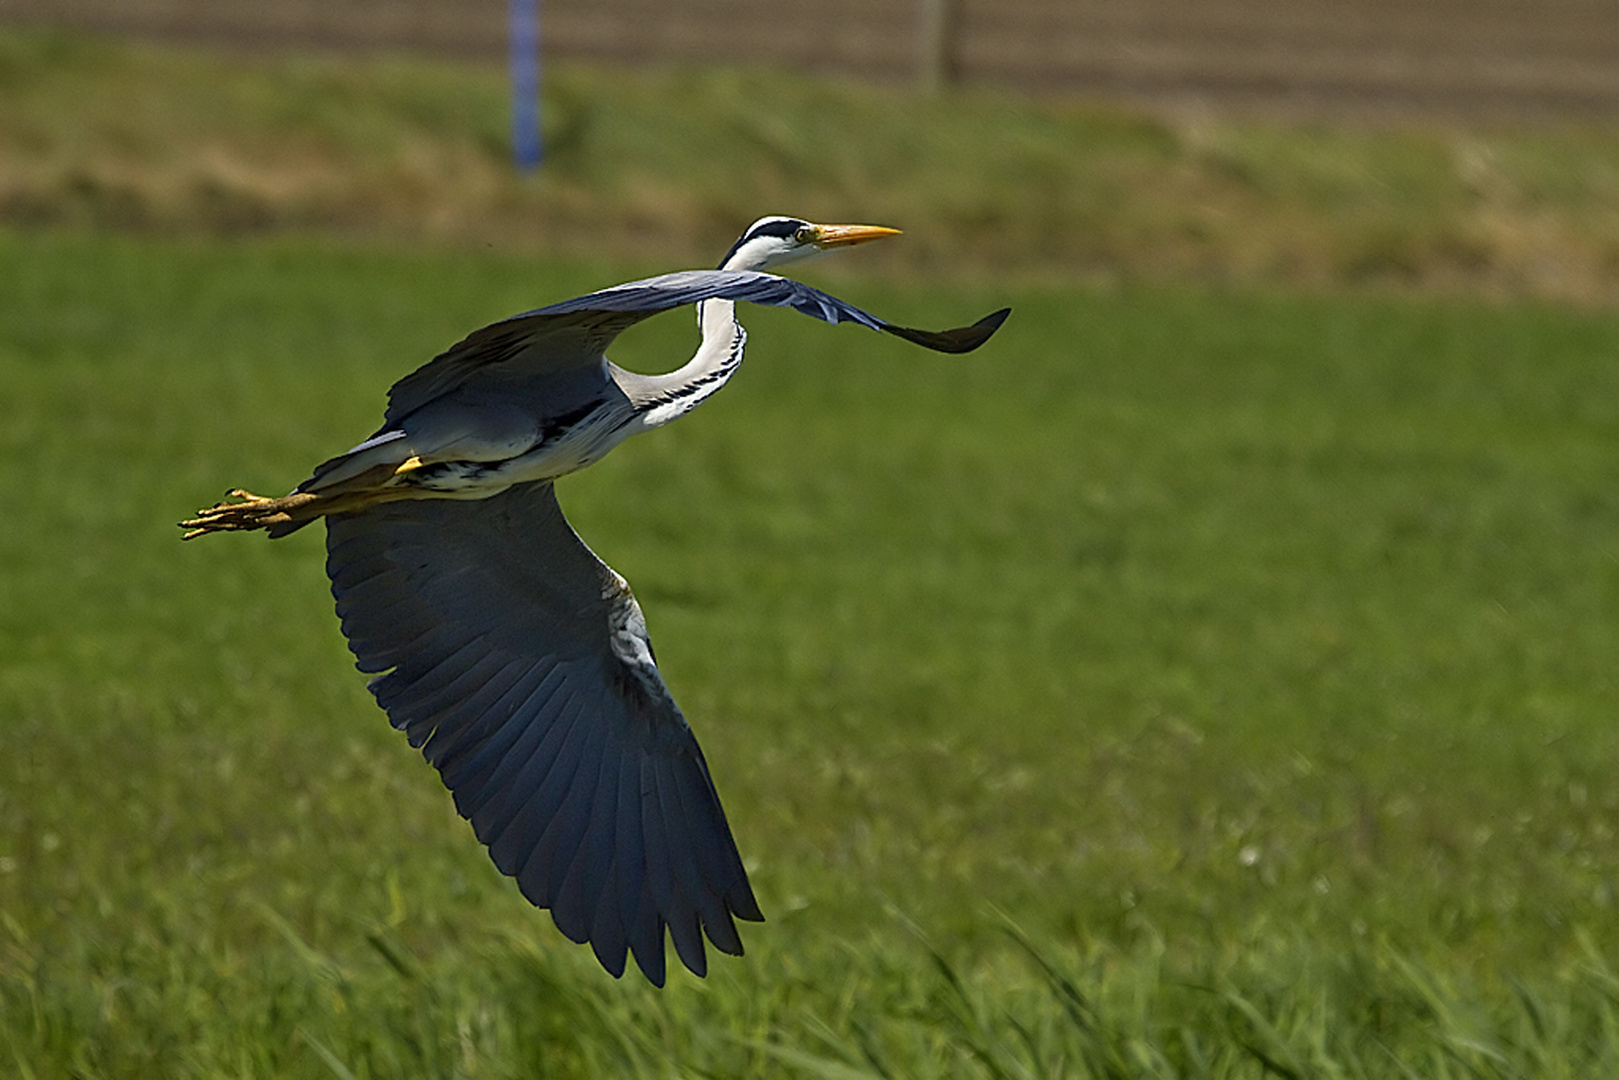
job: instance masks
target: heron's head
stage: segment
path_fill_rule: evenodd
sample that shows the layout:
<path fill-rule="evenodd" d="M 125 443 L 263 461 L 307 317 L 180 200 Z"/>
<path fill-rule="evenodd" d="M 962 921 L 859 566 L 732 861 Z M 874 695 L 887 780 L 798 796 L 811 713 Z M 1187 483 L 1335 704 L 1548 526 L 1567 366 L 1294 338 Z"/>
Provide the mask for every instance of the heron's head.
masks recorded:
<path fill-rule="evenodd" d="M 809 258 L 828 251 L 900 234 L 900 230 L 878 226 L 858 225 L 824 225 L 784 216 L 767 216 L 753 223 L 735 243 L 720 264 L 719 269 L 761 271 Z"/>

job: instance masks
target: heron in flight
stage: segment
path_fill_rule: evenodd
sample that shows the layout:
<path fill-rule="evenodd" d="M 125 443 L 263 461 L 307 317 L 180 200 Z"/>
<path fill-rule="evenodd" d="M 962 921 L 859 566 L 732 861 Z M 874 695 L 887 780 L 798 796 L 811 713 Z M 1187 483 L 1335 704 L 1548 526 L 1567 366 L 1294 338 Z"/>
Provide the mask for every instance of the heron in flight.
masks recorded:
<path fill-rule="evenodd" d="M 721 388 L 742 362 L 745 333 L 735 316 L 736 301 L 787 307 L 833 324 L 847 320 L 949 354 L 975 350 L 1005 321 L 1005 308 L 963 329 L 933 332 L 896 326 L 814 288 L 763 271 L 821 253 L 898 234 L 884 227 L 820 225 L 773 215 L 750 225 L 715 271 L 678 272 L 620 285 L 519 315 L 479 330 L 392 386 L 381 429 L 351 450 L 322 463 L 289 496 L 266 498 L 239 489 L 183 525 L 186 539 L 217 531 L 259 530 L 280 538 L 323 516 L 327 526 L 327 567 L 342 629 L 379 705 L 434 766 L 498 868 L 573 941 L 588 944 L 611 975 L 622 976 L 628 951 L 653 985 L 665 983 L 664 928 L 683 964 L 700 977 L 707 971 L 704 937 L 723 953 L 743 953 L 734 919 L 763 920 L 702 754 L 655 664 L 644 617 L 625 580 L 594 555 L 563 518 L 552 482 L 597 461 L 625 439 L 681 417 Z M 660 311 L 696 303 L 702 340 L 693 358 L 668 375 L 635 374 L 608 361 L 604 351 L 622 331 Z"/>

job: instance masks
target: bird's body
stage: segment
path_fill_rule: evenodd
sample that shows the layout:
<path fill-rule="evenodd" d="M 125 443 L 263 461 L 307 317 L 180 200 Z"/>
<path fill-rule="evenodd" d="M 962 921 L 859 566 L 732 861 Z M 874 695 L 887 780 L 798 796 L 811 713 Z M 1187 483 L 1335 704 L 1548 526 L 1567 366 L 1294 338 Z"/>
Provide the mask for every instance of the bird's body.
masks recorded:
<path fill-rule="evenodd" d="M 734 316 L 734 300 L 704 301 L 701 311 L 702 345 L 690 362 L 668 375 L 648 376 L 623 369 L 605 357 L 606 343 L 634 319 L 578 320 L 584 348 L 597 354 L 590 363 L 576 363 L 581 346 L 568 335 L 557 335 L 538 348 L 530 334 L 533 324 L 576 313 L 548 308 L 485 328 L 439 359 L 450 370 L 465 356 L 475 356 L 480 369 L 519 361 L 525 369 L 521 375 L 464 381 L 443 389 L 431 384 L 436 396 L 409 410 L 389 408 L 388 427 L 346 454 L 322 465 L 300 492 L 339 485 L 383 467 L 381 489 L 397 489 L 401 497 L 483 498 L 515 485 L 555 479 L 594 463 L 625 439 L 678 418 L 723 386 L 741 362 L 746 335 Z M 680 285 L 681 274 L 619 287 L 653 295 Z M 396 396 L 408 403 L 416 400 L 408 386 Z"/>
<path fill-rule="evenodd" d="M 681 417 L 724 385 L 741 362 L 746 335 L 734 316 L 736 300 L 790 307 L 832 323 L 850 319 L 941 351 L 965 352 L 987 340 L 1007 314 L 1001 311 L 966 329 L 936 333 L 894 326 L 808 286 L 758 271 L 833 247 L 894 234 L 872 226 L 814 226 L 796 218 L 763 218 L 742 235 L 719 270 L 669 274 L 592 293 L 484 327 L 393 386 L 381 430 L 354 448 L 323 463 L 287 497 L 263 498 L 243 491 L 185 523 L 188 538 L 209 532 L 260 529 L 281 537 L 322 516 L 328 523 L 328 570 L 343 630 L 379 704 L 435 766 L 497 865 L 576 942 L 589 941 L 605 968 L 621 975 L 628 949 L 651 982 L 663 984 L 665 927 L 683 962 L 699 975 L 706 970 L 703 935 L 725 952 L 742 952 L 732 918 L 762 919 L 699 748 L 655 665 L 642 613 L 626 582 L 585 547 L 561 515 L 551 482 L 598 460 L 627 438 Z M 626 328 L 660 310 L 698 304 L 702 343 L 690 362 L 664 376 L 632 373 L 607 360 L 605 348 Z"/>

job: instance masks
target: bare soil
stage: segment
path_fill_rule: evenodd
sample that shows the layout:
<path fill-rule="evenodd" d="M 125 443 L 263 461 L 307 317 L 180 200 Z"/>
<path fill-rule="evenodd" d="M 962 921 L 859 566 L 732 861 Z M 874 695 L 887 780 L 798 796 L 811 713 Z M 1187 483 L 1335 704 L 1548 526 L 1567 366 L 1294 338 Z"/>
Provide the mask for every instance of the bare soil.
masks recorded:
<path fill-rule="evenodd" d="M 1183 109 L 1235 110 L 1367 119 L 1420 117 L 1474 121 L 1612 117 L 1619 108 L 1619 2 L 1601 0 L 1136 0 L 1126 5 L 1104 0 L 953 0 L 945 65 L 959 81 L 1051 95 L 1104 97 Z M 861 0 L 761 5 L 750 0 L 543 0 L 542 31 L 547 56 L 603 60 L 782 65 L 886 81 L 919 79 L 934 57 L 922 44 L 922 2 L 880 5 Z M 161 39 L 203 41 L 258 48 L 396 49 L 498 60 L 506 54 L 506 4 L 498 0 L 451 4 L 433 0 L 0 0 L 0 21 L 50 24 Z"/>

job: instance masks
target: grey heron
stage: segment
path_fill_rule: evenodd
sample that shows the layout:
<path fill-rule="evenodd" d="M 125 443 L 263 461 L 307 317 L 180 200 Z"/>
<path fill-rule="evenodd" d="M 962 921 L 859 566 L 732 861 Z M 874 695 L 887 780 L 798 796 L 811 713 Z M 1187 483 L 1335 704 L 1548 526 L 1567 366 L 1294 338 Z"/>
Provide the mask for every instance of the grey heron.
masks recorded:
<path fill-rule="evenodd" d="M 323 516 L 327 525 L 327 569 L 343 631 L 380 707 L 435 768 L 497 867 L 574 942 L 590 944 L 601 965 L 618 978 L 630 952 L 653 985 L 665 982 L 664 929 L 683 963 L 700 977 L 708 970 L 703 936 L 723 953 L 743 953 L 734 920 L 763 919 L 702 754 L 655 663 L 642 611 L 624 579 L 594 555 L 563 519 L 552 481 L 597 461 L 623 440 L 681 417 L 722 387 L 740 365 L 746 335 L 735 316 L 736 301 L 788 307 L 833 324 L 848 320 L 942 352 L 967 352 L 986 342 L 1009 314 L 1004 308 L 967 327 L 937 333 L 896 326 L 811 287 L 763 271 L 830 250 L 897 234 L 883 227 L 821 225 L 773 215 L 749 226 L 716 270 L 678 272 L 620 285 L 513 317 L 478 330 L 391 387 L 381 429 L 348 452 L 323 462 L 289 496 L 266 498 L 239 489 L 183 525 L 186 539 L 212 532 L 261 529 L 280 538 Z M 667 375 L 638 375 L 609 362 L 604 351 L 620 332 L 659 311 L 696 304 L 702 340 L 693 358 Z"/>

